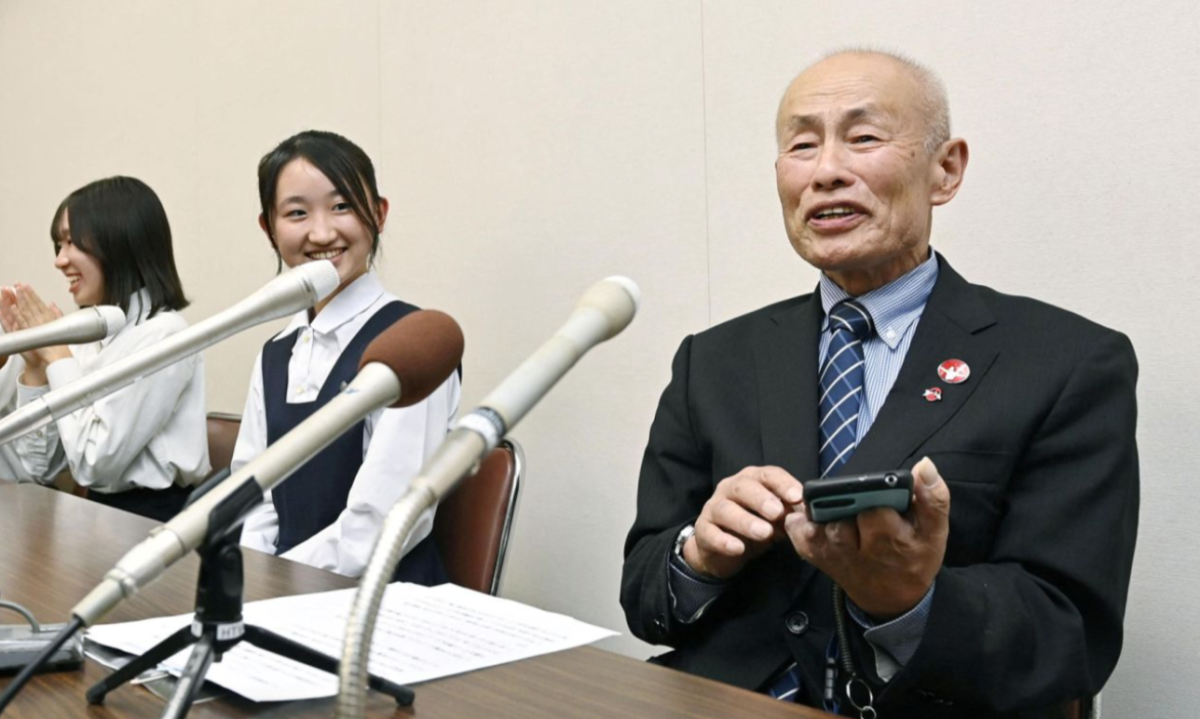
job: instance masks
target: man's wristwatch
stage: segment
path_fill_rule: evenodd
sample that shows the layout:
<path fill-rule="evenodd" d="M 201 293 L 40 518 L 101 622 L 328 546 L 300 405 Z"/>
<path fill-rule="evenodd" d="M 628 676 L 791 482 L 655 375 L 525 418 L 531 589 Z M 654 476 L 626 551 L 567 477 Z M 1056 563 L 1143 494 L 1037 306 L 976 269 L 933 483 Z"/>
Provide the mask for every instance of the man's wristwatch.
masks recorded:
<path fill-rule="evenodd" d="M 688 523 L 679 533 L 676 538 L 674 545 L 674 555 L 682 560 L 686 563 L 684 556 L 684 547 L 688 539 L 692 537 L 695 531 L 694 524 Z"/>

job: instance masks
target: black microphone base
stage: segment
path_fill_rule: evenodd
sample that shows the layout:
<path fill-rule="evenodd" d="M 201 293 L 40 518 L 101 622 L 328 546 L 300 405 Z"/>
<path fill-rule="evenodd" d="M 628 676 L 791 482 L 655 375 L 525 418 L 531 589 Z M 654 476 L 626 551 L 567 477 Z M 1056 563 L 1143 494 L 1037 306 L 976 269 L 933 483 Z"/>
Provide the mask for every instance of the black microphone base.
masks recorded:
<path fill-rule="evenodd" d="M 338 674 L 338 661 L 299 643 L 259 627 L 244 624 L 242 620 L 243 594 L 243 565 L 237 532 L 211 531 L 209 541 L 199 551 L 201 559 L 200 575 L 197 588 L 195 620 L 91 687 L 85 694 L 90 705 L 102 704 L 108 693 L 189 646 L 195 645 L 164 714 L 164 718 L 181 719 L 187 714 L 211 664 L 240 642 L 245 641 L 264 650 L 333 674 Z M 392 697 L 402 706 L 412 705 L 414 698 L 413 690 L 370 674 L 369 686 Z"/>

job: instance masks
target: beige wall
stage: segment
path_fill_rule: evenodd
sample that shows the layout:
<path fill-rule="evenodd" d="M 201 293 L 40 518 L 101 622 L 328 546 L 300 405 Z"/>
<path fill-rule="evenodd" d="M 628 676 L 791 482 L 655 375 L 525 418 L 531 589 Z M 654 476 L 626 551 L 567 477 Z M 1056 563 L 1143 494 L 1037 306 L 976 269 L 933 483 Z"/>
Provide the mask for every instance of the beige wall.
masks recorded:
<path fill-rule="evenodd" d="M 74 187 L 116 172 L 139 176 L 160 192 L 172 220 L 193 321 L 211 315 L 270 279 L 275 261 L 256 226 L 255 161 L 278 140 L 308 126 L 337 130 L 371 153 L 393 206 L 380 273 L 405 299 L 454 313 L 467 331 L 465 408 L 476 401 L 557 327 L 584 286 L 610 273 L 630 274 L 645 290 L 644 311 L 625 335 L 593 352 L 514 433 L 528 449 L 529 475 L 503 593 L 624 631 L 616 600 L 622 538 L 631 519 L 640 451 L 673 351 L 684 334 L 812 287 L 816 274 L 793 256 L 783 236 L 773 182 L 771 123 L 777 96 L 792 73 L 826 48 L 866 43 L 907 51 L 937 68 L 949 85 L 956 131 L 973 143 L 964 191 L 935 217 L 935 243 L 970 279 L 1060 304 L 1131 334 L 1141 360 L 1142 525 L 1124 656 L 1104 698 L 1108 716 L 1191 717 L 1200 687 L 1183 679 L 1195 671 L 1200 586 L 1193 504 L 1200 449 L 1195 438 L 1199 341 L 1189 318 L 1198 312 L 1200 149 L 1192 139 L 1192 116 L 1200 103 L 1200 13 L 1190 1 L 972 4 L 927 0 L 902 5 L 711 0 L 478 1 L 206 2 L 0 0 L 0 283 L 26 280 L 63 305 L 71 299 L 52 267 L 47 227 L 56 204 Z M 211 409 L 239 412 L 253 355 L 271 328 L 259 328 L 206 352 Z M 606 646 L 641 656 L 651 649 L 624 637 Z"/>

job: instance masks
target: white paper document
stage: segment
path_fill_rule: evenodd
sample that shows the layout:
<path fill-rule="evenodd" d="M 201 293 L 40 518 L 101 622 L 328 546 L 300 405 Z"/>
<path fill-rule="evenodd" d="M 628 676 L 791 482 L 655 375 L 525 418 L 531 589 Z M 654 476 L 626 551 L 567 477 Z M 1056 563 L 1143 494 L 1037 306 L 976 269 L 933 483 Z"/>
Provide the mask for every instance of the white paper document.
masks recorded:
<path fill-rule="evenodd" d="M 411 684 L 584 645 L 616 633 L 568 617 L 447 584 L 432 588 L 408 584 L 388 585 L 376 624 L 370 660 L 371 672 L 396 683 Z M 209 669 L 207 679 L 254 701 L 277 701 L 326 697 L 337 694 L 337 677 L 264 651 L 242 642 Z M 244 608 L 244 622 L 267 629 L 340 660 L 348 616 L 356 588 L 342 590 L 247 603 Z M 191 614 L 94 627 L 87 632 L 90 641 L 138 655 L 192 621 Z M 191 649 L 175 655 L 161 665 L 165 670 L 179 674 Z"/>

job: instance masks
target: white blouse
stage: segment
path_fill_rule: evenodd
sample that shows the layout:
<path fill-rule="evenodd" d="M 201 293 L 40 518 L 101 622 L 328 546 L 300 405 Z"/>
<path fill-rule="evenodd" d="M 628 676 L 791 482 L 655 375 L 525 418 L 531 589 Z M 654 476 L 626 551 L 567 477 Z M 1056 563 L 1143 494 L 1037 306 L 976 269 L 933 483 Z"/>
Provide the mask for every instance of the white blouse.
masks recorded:
<path fill-rule="evenodd" d="M 376 410 L 366 418 L 363 433 L 364 458 L 351 486 L 346 506 L 335 522 L 285 553 L 283 557 L 348 576 L 359 576 L 365 569 L 386 514 L 401 497 L 433 451 L 444 441 L 459 406 L 461 385 L 456 372 L 424 401 L 405 408 Z M 313 402 L 344 349 L 377 310 L 398 298 L 385 291 L 374 273 L 369 272 L 341 291 L 310 323 L 307 311 L 299 312 L 285 329 L 271 341 L 280 341 L 296 331 L 289 364 L 286 401 L 290 404 Z M 255 363 L 231 467 L 235 472 L 267 448 L 267 425 L 262 376 L 262 352 Z M 279 531 L 277 514 L 269 493 L 262 504 L 246 516 L 241 541 L 244 546 L 273 554 Z M 405 542 L 405 553 L 431 533 L 433 513 L 428 512 L 422 516 Z"/>
<path fill-rule="evenodd" d="M 24 363 L 20 354 L 8 357 L 4 366 L 0 368 L 0 417 L 6 416 L 17 408 L 17 382 L 24 369 Z M 18 452 L 16 440 L 0 445 L 0 479 L 16 481 L 29 481 L 41 476 L 41 472 L 32 472 L 27 469 Z"/>
<path fill-rule="evenodd" d="M 208 451 L 203 360 L 198 352 L 140 380 L 15 441 L 26 468 L 37 472 L 39 481 L 48 482 L 67 464 L 76 483 L 101 493 L 117 493 L 135 488 L 164 489 L 174 484 L 186 487 L 201 483 L 210 471 Z M 149 319 L 149 294 L 144 289 L 131 296 L 125 326 L 116 335 L 97 342 L 71 346 L 73 357 L 54 362 L 47 367 L 48 386 L 28 387 L 18 383 L 18 406 L 24 406 L 46 392 L 58 388 L 123 359 L 187 327 L 187 322 L 178 312 L 162 310 Z"/>

